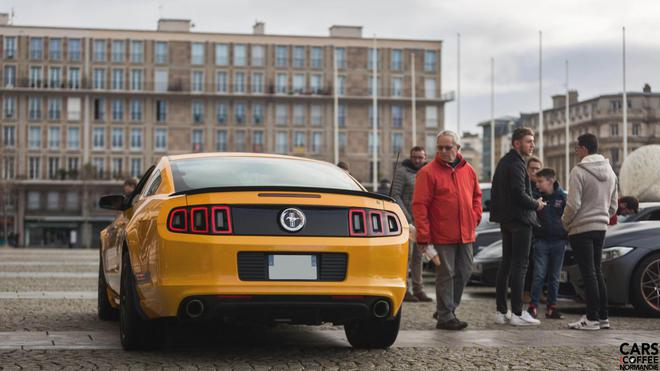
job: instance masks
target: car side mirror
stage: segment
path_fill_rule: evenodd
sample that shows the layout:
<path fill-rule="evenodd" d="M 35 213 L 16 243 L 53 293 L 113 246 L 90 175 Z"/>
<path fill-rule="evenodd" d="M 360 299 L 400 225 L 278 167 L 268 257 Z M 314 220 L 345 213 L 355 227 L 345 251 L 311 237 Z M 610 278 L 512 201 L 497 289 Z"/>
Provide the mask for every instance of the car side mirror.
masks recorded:
<path fill-rule="evenodd" d="M 100 198 L 99 203 L 100 208 L 113 210 L 117 210 L 122 211 L 128 208 L 125 202 L 125 197 L 122 195 L 107 195 Z"/>

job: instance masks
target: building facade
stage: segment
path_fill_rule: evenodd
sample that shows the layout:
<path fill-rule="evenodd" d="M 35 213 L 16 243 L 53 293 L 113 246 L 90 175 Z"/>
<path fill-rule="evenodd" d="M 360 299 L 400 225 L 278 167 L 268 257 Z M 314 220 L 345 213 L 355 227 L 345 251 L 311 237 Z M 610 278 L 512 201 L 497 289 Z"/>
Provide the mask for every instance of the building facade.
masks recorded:
<path fill-rule="evenodd" d="M 495 127 L 495 146 L 494 150 L 495 162 L 495 166 L 497 166 L 498 161 L 511 149 L 511 137 L 513 130 L 521 125 L 520 118 L 509 116 L 494 119 Z M 491 159 L 491 134 L 491 122 L 489 119 L 478 124 L 482 129 L 482 138 L 481 169 L 481 182 L 489 182 L 492 180 Z"/>
<path fill-rule="evenodd" d="M 97 208 L 98 194 L 119 192 L 123 178 L 138 177 L 163 155 L 210 151 L 257 152 L 288 154 L 334 162 L 336 110 L 338 159 L 349 163 L 353 175 L 365 185 L 371 182 L 371 154 L 377 144 L 379 178 L 390 178 L 397 151 L 407 152 L 414 142 L 434 153 L 436 133 L 443 128 L 444 104 L 449 98 L 441 93 L 441 41 L 433 40 L 362 39 L 361 27 L 332 26 L 328 37 L 267 35 L 261 22 L 255 25 L 252 34 L 223 34 L 191 32 L 190 20 L 160 20 L 156 31 L 40 27 L 10 25 L 6 15 L 0 15 L 1 65 L 0 97 L 2 101 L 1 130 L 2 141 L 0 169 L 7 203 L 3 221 L 17 235 L 20 245 L 61 245 L 65 235 L 78 246 L 94 245 L 99 230 L 115 216 Z M 374 64 L 377 70 L 378 138 L 371 136 Z M 412 106 L 416 106 L 415 138 L 413 142 Z M 69 211 L 57 214 L 58 208 Z M 373 53 L 374 41 L 378 51 Z"/>
<path fill-rule="evenodd" d="M 481 138 L 478 134 L 474 133 L 467 132 L 463 132 L 461 136 L 461 147 L 460 151 L 462 155 L 466 160 L 473 168 L 480 179 L 482 178 L 481 173 L 482 142 Z"/>

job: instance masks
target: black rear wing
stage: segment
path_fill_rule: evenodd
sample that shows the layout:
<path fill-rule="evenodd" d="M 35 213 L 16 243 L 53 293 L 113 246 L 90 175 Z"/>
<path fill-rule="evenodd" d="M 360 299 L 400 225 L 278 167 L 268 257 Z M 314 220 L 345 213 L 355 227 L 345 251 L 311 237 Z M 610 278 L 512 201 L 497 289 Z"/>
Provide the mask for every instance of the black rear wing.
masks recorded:
<path fill-rule="evenodd" d="M 298 192 L 321 193 L 339 194 L 346 195 L 366 197 L 391 202 L 397 202 L 391 197 L 386 195 L 364 191 L 346 190 L 344 189 L 328 188 L 302 187 L 286 186 L 235 186 L 231 187 L 211 187 L 185 190 L 172 193 L 170 196 L 185 195 L 190 195 L 206 193 L 229 192 L 243 192 L 266 191 Z"/>

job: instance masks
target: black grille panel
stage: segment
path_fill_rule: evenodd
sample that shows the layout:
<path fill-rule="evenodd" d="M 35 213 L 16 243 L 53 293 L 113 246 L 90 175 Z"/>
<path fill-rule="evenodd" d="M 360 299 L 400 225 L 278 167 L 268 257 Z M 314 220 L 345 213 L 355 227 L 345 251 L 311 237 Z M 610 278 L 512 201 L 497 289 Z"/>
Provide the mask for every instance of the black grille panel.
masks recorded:
<path fill-rule="evenodd" d="M 245 281 L 268 281 L 268 255 L 273 253 L 257 252 L 238 252 L 238 271 L 239 279 Z M 345 279 L 347 267 L 347 254 L 343 253 L 317 253 L 319 264 L 319 281 L 342 281 Z"/>

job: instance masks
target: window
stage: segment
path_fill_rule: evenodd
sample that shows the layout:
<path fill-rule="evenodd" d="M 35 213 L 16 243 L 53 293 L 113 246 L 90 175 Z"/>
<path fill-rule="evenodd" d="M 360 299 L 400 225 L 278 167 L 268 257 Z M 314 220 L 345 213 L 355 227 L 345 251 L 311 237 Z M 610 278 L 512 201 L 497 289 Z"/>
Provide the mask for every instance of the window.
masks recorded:
<path fill-rule="evenodd" d="M 124 87 L 123 81 L 123 77 L 124 71 L 121 69 L 113 69 L 112 72 L 112 79 L 111 86 L 112 90 L 122 90 Z"/>
<path fill-rule="evenodd" d="M 276 62 L 276 67 L 287 67 L 288 65 L 288 47 L 286 46 L 276 46 L 275 50 Z"/>
<path fill-rule="evenodd" d="M 637 123 L 634 123 L 632 127 L 632 136 L 640 136 L 641 134 L 641 124 Z"/>
<path fill-rule="evenodd" d="M 81 40 L 79 39 L 68 39 L 68 60 L 71 61 L 80 61 L 81 59 Z"/>
<path fill-rule="evenodd" d="M 166 151 L 167 149 L 167 129 L 161 128 L 157 128 L 155 131 L 155 138 L 154 142 L 155 146 L 154 147 L 155 151 Z"/>
<path fill-rule="evenodd" d="M 194 129 L 192 132 L 191 140 L 192 144 L 192 151 L 195 152 L 203 152 L 203 129 Z"/>
<path fill-rule="evenodd" d="M 105 56 L 106 52 L 106 41 L 104 40 L 94 40 L 93 43 L 93 49 L 94 61 L 99 62 L 105 62 L 106 58 Z"/>
<path fill-rule="evenodd" d="M 229 64 L 229 48 L 228 44 L 216 44 L 215 47 L 215 64 L 224 66 Z"/>
<path fill-rule="evenodd" d="M 346 95 L 345 94 L 345 86 L 346 76 L 338 76 L 337 79 L 337 95 L 342 96 Z"/>
<path fill-rule="evenodd" d="M 111 135 L 111 146 L 112 150 L 121 150 L 123 147 L 124 132 L 122 128 L 112 128 Z"/>
<path fill-rule="evenodd" d="M 438 124 L 437 115 L 437 107 L 435 106 L 426 106 L 425 109 L 425 124 L 426 128 L 437 128 Z M 432 151 L 427 153 L 435 153 L 435 149 Z M 434 147 L 435 148 L 435 144 Z"/>
<path fill-rule="evenodd" d="M 246 112 L 245 103 L 241 102 L 235 102 L 234 105 L 235 121 L 237 124 L 241 124 L 245 123 L 246 119 L 245 120 Z"/>
<path fill-rule="evenodd" d="M 115 99 L 114 98 L 111 102 L 111 107 L 112 121 L 116 121 L 116 122 L 125 120 L 124 119 L 124 104 L 123 100 Z"/>
<path fill-rule="evenodd" d="M 323 133 L 321 132 L 313 132 L 312 135 L 311 151 L 316 154 L 320 153 L 322 149 L 323 141 Z"/>
<path fill-rule="evenodd" d="M 194 71 L 192 72 L 192 76 L 191 91 L 194 92 L 203 92 L 203 89 L 204 75 L 203 71 Z"/>
<path fill-rule="evenodd" d="M 619 149 L 617 148 L 615 148 L 610 150 L 611 156 L 611 160 L 613 164 L 618 164 L 619 162 Z"/>
<path fill-rule="evenodd" d="M 31 149 L 40 149 L 41 147 L 41 128 L 37 126 L 30 126 L 28 132 L 28 148 Z"/>
<path fill-rule="evenodd" d="M 12 87 L 16 86 L 16 66 L 10 65 L 6 65 L 4 68 L 4 72 L 3 76 L 4 86 L 7 87 Z"/>
<path fill-rule="evenodd" d="M 99 150 L 104 149 L 105 146 L 104 142 L 105 130 L 104 128 L 96 127 L 97 128 L 93 128 L 92 135 L 92 148 L 96 150 Z"/>
<path fill-rule="evenodd" d="M 131 76 L 130 89 L 134 91 L 142 91 L 143 89 L 143 70 L 141 69 L 132 69 L 131 72 Z"/>
<path fill-rule="evenodd" d="M 41 177 L 40 172 L 41 174 L 40 163 L 40 158 L 38 157 L 29 157 L 28 166 L 28 178 L 31 179 L 38 179 Z M 37 208 L 39 207 L 38 205 L 39 201 L 37 197 Z M 30 208 L 30 202 L 28 202 L 28 208 Z M 37 192 L 33 192 L 36 193 L 38 198 L 39 193 Z"/>
<path fill-rule="evenodd" d="M 133 158 L 132 160 L 131 158 L 130 172 L 130 176 L 136 178 L 136 177 L 140 177 L 142 174 L 142 160 L 138 158 Z"/>
<path fill-rule="evenodd" d="M 29 120 L 40 120 L 41 118 L 42 101 L 41 97 L 28 97 L 28 103 L 29 115 L 28 113 Z"/>
<path fill-rule="evenodd" d="M 69 127 L 67 130 L 67 149 L 74 150 L 80 149 L 80 128 L 76 127 Z"/>
<path fill-rule="evenodd" d="M 276 124 L 281 125 L 286 125 L 288 122 L 288 104 L 279 103 L 277 104 L 276 105 Z"/>
<path fill-rule="evenodd" d="M 392 77 L 391 94 L 392 97 L 401 97 L 402 95 L 402 87 L 403 83 L 401 77 Z"/>
<path fill-rule="evenodd" d="M 610 127 L 610 136 L 615 137 L 619 136 L 619 125 L 617 124 L 611 124 Z"/>
<path fill-rule="evenodd" d="M 310 109 L 311 123 L 312 125 L 317 126 L 321 126 L 323 122 L 323 113 L 321 105 L 317 104 L 312 104 Z"/>
<path fill-rule="evenodd" d="M 35 210 L 40 208 L 41 207 L 40 202 L 41 204 L 41 196 L 40 192 L 36 191 L 31 191 L 27 192 L 27 208 L 30 210 Z"/>
<path fill-rule="evenodd" d="M 220 152 L 227 151 L 227 134 L 226 130 L 218 130 L 216 133 L 216 150 Z"/>
<path fill-rule="evenodd" d="M 48 98 L 48 119 L 51 120 L 55 121 L 56 120 L 60 120 L 61 116 L 61 107 L 62 103 L 61 98 Z"/>
<path fill-rule="evenodd" d="M 252 132 L 252 151 L 255 152 L 263 152 L 264 150 L 264 132 L 261 130 L 256 130 Z"/>
<path fill-rule="evenodd" d="M 105 87 L 105 69 L 101 68 L 95 68 L 93 74 L 93 89 L 104 89 Z"/>
<path fill-rule="evenodd" d="M 3 54 L 6 60 L 7 59 L 16 59 L 17 55 L 17 46 L 16 37 L 14 36 L 5 36 L 4 39 L 4 46 L 3 50 L 4 50 Z"/>
<path fill-rule="evenodd" d="M 368 64 L 367 68 L 370 70 L 374 70 L 374 50 L 373 48 L 369 48 L 368 55 Z M 380 66 L 380 61 L 382 60 L 381 55 L 382 54 L 380 49 L 378 49 L 376 55 L 377 53 L 377 57 L 378 63 L 376 64 L 376 68 Z"/>
<path fill-rule="evenodd" d="M 49 191 L 47 194 L 47 209 L 50 210 L 55 210 L 59 209 L 60 205 L 59 204 L 59 192 L 53 191 Z M 51 174 L 52 169 L 53 168 L 49 167 L 49 178 L 54 178 L 56 174 Z"/>
<path fill-rule="evenodd" d="M 204 44 L 202 43 L 192 43 L 191 46 L 191 64 L 196 65 L 200 65 L 204 64 Z"/>
<path fill-rule="evenodd" d="M 236 151 L 240 152 L 244 152 L 246 149 L 246 134 L 244 130 L 236 130 L 234 133 L 234 146 Z"/>
<path fill-rule="evenodd" d="M 103 158 L 93 158 L 92 161 L 92 166 L 98 178 L 102 178 L 104 177 L 104 173 L 105 163 Z"/>
<path fill-rule="evenodd" d="M 155 42 L 154 62 L 157 64 L 166 64 L 168 60 L 168 44 L 165 42 Z"/>
<path fill-rule="evenodd" d="M 293 67 L 298 68 L 304 68 L 305 66 L 305 48 L 302 46 L 294 46 L 293 51 Z"/>
<path fill-rule="evenodd" d="M 29 86 L 33 88 L 42 86 L 42 67 L 40 66 L 31 66 L 30 69 L 29 82 Z"/>
<path fill-rule="evenodd" d="M 253 124 L 258 125 L 263 124 L 264 120 L 264 107 L 262 103 L 257 102 L 253 102 L 252 105 L 252 116 Z"/>
<path fill-rule="evenodd" d="M 373 115 L 373 107 L 371 104 L 368 108 L 368 126 L 372 128 L 374 116 Z M 382 117 L 380 110 L 377 109 L 377 118 L 376 116 L 377 126 L 380 127 L 381 125 L 381 115 Z"/>
<path fill-rule="evenodd" d="M 4 118 L 7 119 L 14 119 L 16 116 L 16 97 L 12 96 L 6 96 L 5 94 L 3 101 L 3 106 Z"/>
<path fill-rule="evenodd" d="M 265 58 L 265 49 L 263 45 L 252 45 L 251 50 L 251 65 L 261 67 L 259 66 L 264 66 Z"/>
<path fill-rule="evenodd" d="M 234 66 L 243 66 L 247 64 L 247 52 L 246 45 L 244 44 L 235 44 L 234 46 L 233 63 Z"/>
<path fill-rule="evenodd" d="M 395 128 L 401 128 L 403 124 L 403 115 L 401 106 L 395 105 L 391 106 L 392 127 Z"/>
<path fill-rule="evenodd" d="M 319 74 L 314 74 L 310 76 L 310 89 L 312 94 L 317 94 L 321 93 L 322 87 L 322 76 Z"/>
<path fill-rule="evenodd" d="M 424 71 L 427 72 L 435 72 L 436 66 L 436 52 L 431 50 L 426 50 L 424 54 Z"/>
<path fill-rule="evenodd" d="M 65 206 L 67 210 L 75 210 L 79 208 L 79 193 L 75 191 L 70 191 L 66 193 Z"/>
<path fill-rule="evenodd" d="M 244 93 L 245 91 L 245 73 L 243 72 L 236 72 L 234 75 L 234 87 L 233 92 L 236 93 Z"/>
<path fill-rule="evenodd" d="M 343 153 L 347 152 L 346 151 L 347 145 L 347 136 L 345 132 L 342 132 L 338 133 L 338 143 L 339 151 Z"/>
<path fill-rule="evenodd" d="M 335 51 L 336 64 L 337 68 L 341 69 L 346 68 L 345 57 L 345 48 L 336 48 Z"/>
<path fill-rule="evenodd" d="M 369 75 L 371 76 L 368 76 L 367 91 L 367 95 L 372 96 L 373 94 L 374 89 L 373 82 L 373 76 Z M 379 76 L 376 81 L 377 85 L 376 88 L 377 90 L 375 91 L 380 92 L 381 90 L 381 80 Z"/>
<path fill-rule="evenodd" d="M 276 134 L 276 153 L 283 154 L 285 154 L 289 152 L 288 141 L 288 133 L 285 131 L 278 131 Z"/>
<path fill-rule="evenodd" d="M 3 129 L 3 146 L 6 148 L 14 148 L 16 143 L 16 128 L 13 126 L 4 126 Z"/>
<path fill-rule="evenodd" d="M 391 143 L 392 149 L 392 153 L 396 154 L 397 153 L 401 152 L 403 148 L 403 134 L 401 133 L 392 133 Z"/>
<path fill-rule="evenodd" d="M 426 153 L 435 153 L 436 149 L 437 141 L 437 139 L 435 134 L 426 134 L 425 139 L 425 149 Z"/>
<path fill-rule="evenodd" d="M 168 71 L 166 70 L 160 69 L 154 71 L 154 90 L 157 92 L 166 92 L 168 89 Z"/>
<path fill-rule="evenodd" d="M 159 122 L 166 122 L 167 118 L 167 101 L 161 99 L 156 101 L 156 121 Z"/>
<path fill-rule="evenodd" d="M 433 78 L 426 78 L 425 81 L 425 98 L 436 98 L 436 80 Z"/>
<path fill-rule="evenodd" d="M 227 72 L 217 72 L 216 75 L 216 91 L 219 93 L 227 93 L 228 91 L 228 77 Z"/>
<path fill-rule="evenodd" d="M 398 71 L 402 70 L 402 50 L 400 49 L 392 49 L 391 52 L 391 63 L 390 68 L 393 70 Z"/>
<path fill-rule="evenodd" d="M 141 150 L 142 148 L 142 129 L 140 128 L 131 128 L 130 135 L 130 150 L 134 151 Z"/>
<path fill-rule="evenodd" d="M 130 44 L 131 49 L 130 54 L 130 58 L 132 63 L 143 63 L 144 59 L 144 45 L 143 41 L 137 40 L 132 40 Z"/>
<path fill-rule="evenodd" d="M 380 147 L 380 138 L 377 134 L 376 138 L 375 136 L 376 140 L 374 141 L 373 131 L 369 131 L 368 136 L 368 153 L 373 155 L 374 151 L 381 152 Z"/>
<path fill-rule="evenodd" d="M 81 99 L 77 97 L 68 97 L 67 100 L 67 119 L 70 121 L 76 121 L 80 120 L 81 110 Z"/>
<path fill-rule="evenodd" d="M 204 121 L 204 106 L 202 101 L 201 101 L 196 100 L 192 101 L 192 115 L 193 123 L 203 123 Z"/>
<path fill-rule="evenodd" d="M 224 124 L 227 122 L 228 114 L 227 104 L 224 102 L 218 102 L 216 105 L 216 120 L 218 124 Z"/>
<path fill-rule="evenodd" d="M 69 67 L 68 72 L 69 72 L 68 81 L 68 87 L 71 89 L 79 89 L 80 87 L 80 68 L 78 67 Z"/>
<path fill-rule="evenodd" d="M 95 98 L 93 102 L 93 108 L 94 120 L 99 121 L 103 121 L 105 118 L 105 102 L 103 98 Z"/>
<path fill-rule="evenodd" d="M 305 108 L 303 104 L 294 104 L 293 109 L 293 121 L 294 125 L 304 125 L 305 123 Z"/>
<path fill-rule="evenodd" d="M 263 73 L 253 73 L 252 76 L 252 93 L 255 93 L 259 94 L 264 93 L 264 77 Z"/>
<path fill-rule="evenodd" d="M 49 69 L 48 86 L 52 88 L 60 88 L 62 87 L 61 78 L 61 68 L 59 67 L 51 67 Z"/>
<path fill-rule="evenodd" d="M 124 62 L 125 58 L 125 42 L 122 40 L 113 40 L 111 44 L 111 61 L 114 62 L 120 62 L 118 63 Z"/>
<path fill-rule="evenodd" d="M 55 179 L 58 177 L 59 165 L 59 158 L 55 157 L 49 157 L 48 160 L 48 179 Z M 58 206 L 59 201 L 59 197 L 58 193 L 54 192 L 49 192 L 49 208 L 56 209 L 59 205 Z M 51 194 L 55 194 L 55 201 L 51 201 Z"/>
<path fill-rule="evenodd" d="M 30 37 L 29 50 L 30 59 L 33 60 L 38 60 L 42 59 L 43 55 L 43 39 L 39 37 L 33 37 L 31 39 Z"/>
<path fill-rule="evenodd" d="M 4 156 L 3 161 L 2 178 L 5 179 L 15 179 L 15 161 L 13 156 Z"/>
<path fill-rule="evenodd" d="M 293 92 L 299 94 L 300 94 L 304 93 L 305 85 L 305 75 L 303 74 L 294 74 L 293 77 Z"/>
<path fill-rule="evenodd" d="M 287 74 L 283 73 L 278 73 L 276 77 L 276 93 L 283 94 L 289 93 L 288 92 L 288 78 Z"/>
<path fill-rule="evenodd" d="M 346 106 L 343 104 L 339 104 L 338 107 L 338 116 L 337 114 L 338 126 L 341 127 L 345 127 L 346 121 Z"/>
<path fill-rule="evenodd" d="M 293 137 L 293 146 L 294 152 L 300 152 L 305 150 L 305 141 L 306 137 L 305 132 L 301 131 L 295 131 Z"/>
<path fill-rule="evenodd" d="M 323 66 L 323 51 L 321 47 L 312 47 L 311 50 L 311 68 L 316 69 L 321 69 Z"/>
<path fill-rule="evenodd" d="M 142 119 L 143 104 L 142 100 L 134 99 L 130 101 L 130 117 L 131 121 L 139 122 L 143 120 Z"/>
<path fill-rule="evenodd" d="M 72 157 L 68 158 L 68 170 L 77 174 L 77 173 L 79 169 L 79 158 L 77 157 Z"/>

